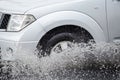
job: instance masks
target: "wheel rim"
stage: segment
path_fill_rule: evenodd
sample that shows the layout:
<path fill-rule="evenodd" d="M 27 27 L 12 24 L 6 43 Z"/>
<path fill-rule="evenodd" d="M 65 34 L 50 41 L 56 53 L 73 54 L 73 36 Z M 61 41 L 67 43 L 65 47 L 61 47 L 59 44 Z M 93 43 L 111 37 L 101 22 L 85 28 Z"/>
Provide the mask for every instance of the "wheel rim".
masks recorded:
<path fill-rule="evenodd" d="M 51 49 L 51 53 L 59 53 L 63 52 L 72 48 L 74 43 L 69 41 L 63 41 L 58 43 Z"/>

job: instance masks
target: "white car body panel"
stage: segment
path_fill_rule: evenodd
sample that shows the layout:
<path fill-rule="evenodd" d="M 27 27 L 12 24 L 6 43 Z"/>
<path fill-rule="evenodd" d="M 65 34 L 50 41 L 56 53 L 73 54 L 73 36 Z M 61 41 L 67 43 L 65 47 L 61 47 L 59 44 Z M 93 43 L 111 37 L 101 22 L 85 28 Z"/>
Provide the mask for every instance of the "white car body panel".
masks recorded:
<path fill-rule="evenodd" d="M 13 52 L 14 56 L 15 54 L 19 54 L 22 51 L 31 50 L 29 51 L 34 51 L 39 41 L 46 33 L 52 29 L 62 25 L 68 25 L 66 24 L 76 25 L 81 27 L 85 29 L 92 35 L 96 42 L 100 42 L 102 41 L 107 42 L 111 42 L 115 40 L 116 38 L 119 42 L 120 40 L 120 26 L 119 28 L 120 22 L 120 0 L 1 0 L 0 3 L 0 12 L 10 14 L 30 14 L 34 16 L 37 20 L 33 23 L 28 26 L 22 30 L 18 32 L 0 32 L 0 47 L 4 46 L 4 51 L 1 53 L 6 53 L 7 55 L 7 52 L 5 52 L 8 47 L 12 48 L 14 50 Z M 15 47 L 11 46 L 14 45 L 15 45 Z M 4 54 L 3 57 L 5 57 Z M 18 48 L 16 49 L 13 48 Z"/>
<path fill-rule="evenodd" d="M 33 9 L 37 7 L 41 7 L 50 5 L 62 3 L 70 1 L 71 0 L 0 0 L 0 11 L 7 13 L 16 13 L 23 14 L 27 11 L 31 9 Z"/>
<path fill-rule="evenodd" d="M 100 25 L 98 25 L 95 21 L 95 20 L 88 16 L 84 14 L 78 12 L 72 11 L 63 11 L 59 12 L 56 12 L 40 18 L 39 21 L 43 27 L 46 33 L 47 32 L 50 30 L 52 30 L 52 29 L 61 25 L 71 24 L 72 25 L 80 26 L 86 30 L 89 31 L 90 34 L 93 35 L 93 39 L 94 38 L 96 42 L 106 41 L 107 39 L 106 40 L 105 35 Z M 95 34 L 98 33 L 100 34 Z"/>
<path fill-rule="evenodd" d="M 107 16 L 108 20 L 108 24 L 109 36 L 109 40 L 112 41 L 120 39 L 120 0 L 119 1 L 115 0 L 107 0 L 107 12 L 108 18 Z"/>
<path fill-rule="evenodd" d="M 85 0 L 74 0 L 72 1 L 67 2 L 51 5 L 45 6 L 41 8 L 42 7 L 38 7 L 34 9 L 28 11 L 24 14 L 34 14 L 34 16 L 38 19 L 42 17 L 55 12 L 64 11 L 72 11 L 79 12 L 85 14 L 85 15 L 90 17 L 94 19 L 97 24 L 98 22 L 99 27 L 100 26 L 104 33 L 107 42 L 108 40 L 108 33 L 106 25 L 107 26 L 106 22 L 107 23 L 106 17 L 105 4 L 105 0 L 100 1 L 96 0 L 89 0 L 91 1 Z M 60 15 L 59 17 L 61 17 Z M 87 23 L 86 25 L 88 25 Z M 87 5 L 89 6 L 86 6 Z M 71 15 L 70 16 L 71 18 Z"/>

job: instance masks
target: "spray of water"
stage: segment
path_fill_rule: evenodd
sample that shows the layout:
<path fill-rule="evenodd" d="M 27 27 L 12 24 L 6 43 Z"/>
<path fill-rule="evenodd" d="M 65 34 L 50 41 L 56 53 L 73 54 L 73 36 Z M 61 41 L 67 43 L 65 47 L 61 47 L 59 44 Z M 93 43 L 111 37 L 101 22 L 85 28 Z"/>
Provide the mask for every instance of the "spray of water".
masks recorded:
<path fill-rule="evenodd" d="M 13 62 L 4 62 L 4 64 L 5 66 L 1 68 L 1 76 L 0 78 L 4 80 L 4 79 L 19 80 L 74 80 L 85 80 L 80 77 L 80 75 L 81 73 L 83 77 L 84 76 L 86 75 L 82 73 L 82 70 L 87 70 L 90 74 L 89 70 L 118 70 L 120 67 L 120 44 L 118 43 L 104 43 L 104 42 L 97 44 L 90 42 L 88 44 L 82 43 L 78 44 L 74 44 L 74 45 L 72 48 L 60 53 L 51 53 L 51 55 L 46 57 L 42 57 L 40 58 L 35 54 L 38 52 L 32 53 L 30 53 L 26 52 L 18 54 L 14 56 L 17 59 Z"/>

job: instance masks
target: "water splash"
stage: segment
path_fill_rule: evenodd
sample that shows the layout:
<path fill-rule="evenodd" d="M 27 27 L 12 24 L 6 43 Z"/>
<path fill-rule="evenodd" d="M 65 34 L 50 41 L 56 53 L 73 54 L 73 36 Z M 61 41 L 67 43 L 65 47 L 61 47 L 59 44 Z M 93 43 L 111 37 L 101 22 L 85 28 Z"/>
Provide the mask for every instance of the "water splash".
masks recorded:
<path fill-rule="evenodd" d="M 91 42 L 90 42 L 87 44 L 84 43 L 76 44 L 70 49 L 58 54 L 56 53 L 51 53 L 51 55 L 50 56 L 38 58 L 36 54 L 32 53 L 30 53 L 28 54 L 27 52 L 18 54 L 19 55 L 15 55 L 16 59 L 16 61 L 12 62 L 4 62 L 4 66 L 5 65 L 1 70 L 2 71 L 0 79 L 1 77 L 3 80 L 8 78 L 12 80 L 74 80 L 91 80 L 89 79 L 94 80 L 95 77 L 90 77 L 94 75 L 89 75 L 92 74 L 93 74 L 100 77 L 102 72 L 107 71 L 103 74 L 106 75 L 108 74 L 106 73 L 114 73 L 113 77 L 114 76 L 116 76 L 114 72 L 119 72 L 120 64 L 120 44 L 118 43 L 103 43 L 95 44 Z M 114 79 L 110 77 L 112 76 L 109 77 L 112 79 Z M 103 80 L 103 77 L 102 78 L 101 80 Z M 118 73 L 117 76 L 119 76 Z M 104 78 L 105 80 L 106 78 L 106 77 Z M 86 78 L 89 77 L 88 79 Z M 94 74 L 93 72 L 94 70 Z M 99 74 L 98 72 L 99 70 Z M 117 80 L 116 78 L 115 80 Z"/>

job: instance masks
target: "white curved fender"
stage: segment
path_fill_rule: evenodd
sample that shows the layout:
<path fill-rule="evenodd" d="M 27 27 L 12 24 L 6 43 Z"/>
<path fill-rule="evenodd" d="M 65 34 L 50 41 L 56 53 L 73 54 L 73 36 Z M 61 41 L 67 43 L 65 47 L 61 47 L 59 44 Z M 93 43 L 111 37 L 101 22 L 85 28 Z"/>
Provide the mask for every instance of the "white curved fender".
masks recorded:
<path fill-rule="evenodd" d="M 46 32 L 47 32 L 52 29 L 59 26 L 64 25 L 71 25 L 69 24 L 79 26 L 84 28 L 85 29 L 92 35 L 96 42 L 107 41 L 107 39 L 106 39 L 103 31 L 99 25 L 97 24 L 95 20 L 94 20 L 90 17 L 89 16 L 79 12 L 71 11 L 60 11 L 62 12 L 57 12 L 49 14 L 39 19 L 39 21 L 45 31 Z"/>

